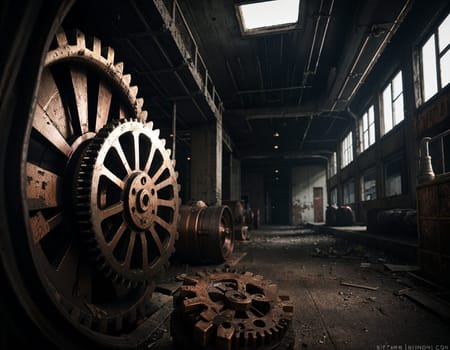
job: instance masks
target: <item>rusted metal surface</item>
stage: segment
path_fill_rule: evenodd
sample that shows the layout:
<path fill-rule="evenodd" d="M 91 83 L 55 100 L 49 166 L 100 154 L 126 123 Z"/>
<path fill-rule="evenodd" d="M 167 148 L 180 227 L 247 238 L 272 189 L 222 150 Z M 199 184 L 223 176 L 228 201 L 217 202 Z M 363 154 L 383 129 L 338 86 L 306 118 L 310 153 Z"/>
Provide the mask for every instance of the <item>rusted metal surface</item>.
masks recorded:
<path fill-rule="evenodd" d="M 120 120 L 111 122 L 99 131 L 82 156 L 75 185 L 75 203 L 78 221 L 82 232 L 86 235 L 95 261 L 99 269 L 114 280 L 129 283 L 147 282 L 152 279 L 161 268 L 168 263 L 168 258 L 172 254 L 177 233 L 177 222 L 179 206 L 177 174 L 174 170 L 170 154 L 164 147 L 165 143 L 158 136 L 160 131 L 152 129 L 141 122 Z"/>
<path fill-rule="evenodd" d="M 250 272 L 241 273 L 233 272 L 218 272 L 216 273 L 199 273 L 195 276 L 189 276 L 185 278 L 183 285 L 174 296 L 174 312 L 172 316 L 172 334 L 175 343 L 184 343 L 193 348 L 202 348 L 222 350 L 237 349 L 273 349 L 282 341 L 290 325 L 293 312 L 293 307 L 288 296 L 280 295 L 276 284 Z"/>
<path fill-rule="evenodd" d="M 248 227 L 247 223 L 249 219 L 247 211 L 245 208 L 244 203 L 240 200 L 226 200 L 221 203 L 228 206 L 231 210 L 233 215 L 234 229 L 234 235 L 236 240 L 247 240 L 247 235 Z"/>
<path fill-rule="evenodd" d="M 192 263 L 220 263 L 226 260 L 232 254 L 234 246 L 234 238 L 232 213 L 228 206 L 211 206 L 211 207 L 192 205 L 190 206 L 186 205 L 180 207 L 180 218 L 178 226 L 179 238 L 175 244 L 175 255 L 179 260 Z"/>
<path fill-rule="evenodd" d="M 417 185 L 417 223 L 419 238 L 419 265 L 422 271 L 428 277 L 448 286 L 450 286 L 450 206 L 448 198 L 450 197 L 450 174 L 437 176 L 434 180 Z"/>
<path fill-rule="evenodd" d="M 50 322 L 65 316 L 76 329 L 69 332 L 82 335 L 104 349 L 125 344 L 134 348 L 145 340 L 144 332 L 135 332 L 139 320 L 149 315 L 148 304 L 154 289 L 154 276 L 167 264 L 174 245 L 179 206 L 177 176 L 168 150 L 151 123 L 146 124 L 147 112 L 142 110 L 143 100 L 137 97 L 137 87 L 130 85 L 131 76 L 123 74 L 123 63 L 115 61 L 113 48 L 102 47 L 101 41 L 95 38 L 86 40 L 82 32 L 65 33 L 60 29 L 47 54 L 36 96 L 36 107 L 32 116 L 32 130 L 23 146 L 27 159 L 21 170 L 24 175 L 22 193 L 28 208 L 28 239 L 32 244 L 24 243 L 27 250 L 31 245 L 33 260 L 40 280 L 55 308 L 47 308 L 43 311 Z M 55 316 L 55 309 L 61 314 Z"/>

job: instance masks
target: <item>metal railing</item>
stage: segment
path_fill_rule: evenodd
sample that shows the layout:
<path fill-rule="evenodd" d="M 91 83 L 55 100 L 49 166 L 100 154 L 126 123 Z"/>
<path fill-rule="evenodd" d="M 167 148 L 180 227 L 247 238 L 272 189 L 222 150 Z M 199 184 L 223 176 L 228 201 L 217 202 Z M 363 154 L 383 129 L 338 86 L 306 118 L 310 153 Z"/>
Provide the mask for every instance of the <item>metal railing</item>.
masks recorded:
<path fill-rule="evenodd" d="M 420 183 L 433 180 L 436 175 L 434 168 L 438 168 L 438 174 L 443 174 L 450 173 L 450 168 L 449 164 L 446 164 L 448 160 L 446 156 L 446 141 L 449 146 L 450 144 L 450 129 L 432 137 L 425 137 L 421 140 L 421 144 L 419 162 L 419 174 L 418 178 Z M 430 155 L 430 147 L 433 147 L 438 154 L 438 161 L 434 160 L 439 166 L 433 168 L 432 158 Z M 448 148 L 447 151 L 450 151 Z"/>
<path fill-rule="evenodd" d="M 206 99 L 214 114 L 219 113 L 220 117 L 223 112 L 223 103 L 216 89 L 204 60 L 199 52 L 199 48 L 177 1 L 178 0 L 153 0 L 160 13 L 166 27 L 170 32 L 190 70 L 201 92 Z"/>

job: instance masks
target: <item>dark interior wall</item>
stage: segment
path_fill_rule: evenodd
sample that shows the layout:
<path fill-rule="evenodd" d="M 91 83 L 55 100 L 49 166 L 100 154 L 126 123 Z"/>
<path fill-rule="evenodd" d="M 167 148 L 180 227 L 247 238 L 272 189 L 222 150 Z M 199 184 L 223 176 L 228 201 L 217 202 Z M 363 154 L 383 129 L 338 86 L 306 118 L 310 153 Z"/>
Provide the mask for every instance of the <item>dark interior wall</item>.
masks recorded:
<path fill-rule="evenodd" d="M 242 198 L 248 199 L 248 203 L 252 209 L 257 210 L 255 209 L 260 209 L 260 216 L 261 224 L 266 224 L 266 206 L 264 184 L 264 177 L 262 173 L 244 172 L 242 174 Z"/>

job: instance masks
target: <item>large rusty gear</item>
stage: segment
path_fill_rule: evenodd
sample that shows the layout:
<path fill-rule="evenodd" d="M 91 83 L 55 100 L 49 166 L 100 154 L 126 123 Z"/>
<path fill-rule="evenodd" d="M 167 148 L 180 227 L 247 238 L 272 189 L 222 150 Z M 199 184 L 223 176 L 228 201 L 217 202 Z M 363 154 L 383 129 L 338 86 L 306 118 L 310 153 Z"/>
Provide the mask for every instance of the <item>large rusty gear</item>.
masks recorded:
<path fill-rule="evenodd" d="M 174 343 L 181 347 L 185 344 L 194 348 L 223 350 L 240 349 L 275 349 L 280 345 L 290 327 L 293 312 L 293 308 L 289 301 L 289 297 L 280 295 L 277 286 L 269 280 L 264 280 L 262 276 L 251 273 L 224 272 L 206 273 L 200 272 L 195 276 L 185 277 L 183 284 L 174 297 L 174 310 L 171 321 Z"/>
<path fill-rule="evenodd" d="M 80 164 L 75 186 L 75 193 L 78 222 L 87 239 L 98 268 L 114 281 L 135 285 L 150 282 L 161 269 L 166 265 L 174 249 L 174 243 L 177 238 L 177 227 L 179 204 L 177 177 L 170 155 L 170 151 L 165 149 L 165 141 L 159 138 L 159 130 L 152 130 L 152 123 L 144 124 L 138 121 L 119 120 L 109 123 L 99 131 L 85 151 Z"/>
<path fill-rule="evenodd" d="M 98 245 L 86 245 L 85 234 L 80 234 L 80 229 L 87 231 L 82 210 L 90 193 L 97 193 L 99 204 L 111 199 L 99 183 L 93 190 L 91 181 L 80 184 L 91 161 L 98 161 L 99 155 L 93 158 L 97 146 L 102 153 L 101 144 L 122 127 L 134 126 L 140 135 L 151 135 L 142 142 L 159 138 L 156 131 L 143 125 L 147 120 L 147 112 L 142 110 L 143 99 L 137 97 L 138 88 L 131 85 L 131 76 L 124 73 L 124 64 L 115 60 L 114 50 L 109 47 L 103 47 L 99 39 L 86 37 L 80 31 L 66 32 L 59 30 L 46 56 L 36 95 L 36 106 L 31 119 L 31 130 L 24 146 L 25 159 L 22 170 L 24 176 L 22 193 L 27 210 L 25 219 L 28 227 L 28 241 L 39 286 L 48 297 L 50 307 L 43 309 L 50 324 L 41 324 L 44 329 L 62 319 L 72 326 L 66 328 L 70 334 L 79 334 L 76 338 L 90 343 L 97 347 L 113 347 L 134 348 L 145 342 L 146 332 L 135 332 L 143 319 L 149 315 L 149 302 L 155 287 L 152 277 L 163 264 L 173 248 L 174 235 L 171 229 L 168 239 L 161 237 L 162 245 L 158 247 L 161 258 L 140 274 L 136 265 L 126 273 L 110 267 L 111 276 L 106 276 L 90 258 L 95 253 L 98 260 L 105 262 L 107 247 L 97 236 L 90 236 Z M 178 186 L 173 193 L 173 217 L 177 218 Z M 163 141 L 158 139 L 155 143 L 163 158 L 167 158 Z M 111 227 L 103 226 L 102 232 L 114 233 Z M 102 223 L 96 222 L 94 226 L 97 233 Z M 134 121 L 124 123 L 125 117 Z M 174 176 L 170 167 L 171 182 Z"/>

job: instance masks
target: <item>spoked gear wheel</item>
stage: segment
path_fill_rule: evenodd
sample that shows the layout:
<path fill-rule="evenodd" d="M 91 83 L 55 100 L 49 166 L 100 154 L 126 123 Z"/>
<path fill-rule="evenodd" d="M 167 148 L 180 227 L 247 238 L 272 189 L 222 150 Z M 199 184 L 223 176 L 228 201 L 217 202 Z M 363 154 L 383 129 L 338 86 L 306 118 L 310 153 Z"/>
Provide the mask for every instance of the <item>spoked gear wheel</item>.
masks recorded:
<path fill-rule="evenodd" d="M 176 345 L 181 348 L 197 348 L 223 350 L 238 349 L 290 349 L 293 344 L 293 335 L 289 332 L 293 309 L 288 296 L 279 295 L 277 286 L 268 280 L 264 280 L 261 275 L 254 275 L 250 272 L 240 273 L 230 272 L 205 273 L 201 272 L 194 276 L 186 277 L 182 285 L 174 297 L 174 310 L 171 319 L 172 336 Z"/>
<path fill-rule="evenodd" d="M 149 283 L 155 275 L 167 264 L 177 237 L 177 223 L 179 207 L 177 176 L 170 158 L 170 151 L 165 149 L 165 141 L 159 139 L 159 131 L 151 129 L 152 123 L 145 125 L 141 122 L 120 120 L 109 123 L 99 131 L 82 155 L 75 187 L 75 193 L 78 222 L 90 245 L 90 249 L 98 268 L 114 281 L 136 286 L 140 283 Z"/>
<path fill-rule="evenodd" d="M 154 289 L 153 276 L 168 260 L 174 241 L 173 219 L 178 215 L 178 189 L 172 163 L 168 164 L 163 141 L 158 139 L 158 132 L 145 125 L 148 113 L 142 110 L 143 100 L 137 97 L 137 86 L 130 86 L 131 76 L 123 74 L 123 63 L 114 61 L 114 49 L 102 47 L 99 39 L 86 37 L 79 31 L 69 34 L 59 30 L 47 54 L 37 92 L 36 107 L 32 116 L 31 131 L 25 139 L 21 173 L 23 177 L 22 193 L 28 243 L 37 283 L 31 285 L 27 298 L 35 298 L 33 306 L 42 316 L 38 325 L 43 329 L 60 329 L 52 333 L 59 347 L 66 348 L 78 344 L 89 344 L 94 346 L 133 348 L 144 342 L 147 333 L 136 328 L 148 314 L 148 303 Z M 150 219 L 151 225 L 139 226 L 127 210 L 131 204 L 130 194 L 123 195 L 120 190 L 129 191 L 127 186 L 138 185 L 143 178 L 159 189 L 157 207 L 149 194 L 149 209 L 142 212 L 147 196 L 140 194 L 140 219 Z M 169 182 L 156 183 L 158 178 L 164 178 L 166 169 L 170 174 L 170 191 L 163 188 Z M 147 165 L 153 156 L 149 173 L 145 175 L 138 164 Z M 116 164 L 127 171 L 123 177 L 114 172 Z M 79 226 L 93 243 L 88 247 Z M 92 263 L 92 253 L 101 266 Z M 134 159 L 128 159 L 124 153 L 132 155 Z M 112 246 L 117 243 L 118 255 Z M 142 185 L 140 191 L 149 190 Z M 158 163 L 157 155 L 164 160 Z M 134 120 L 125 122 L 125 117 Z"/>

